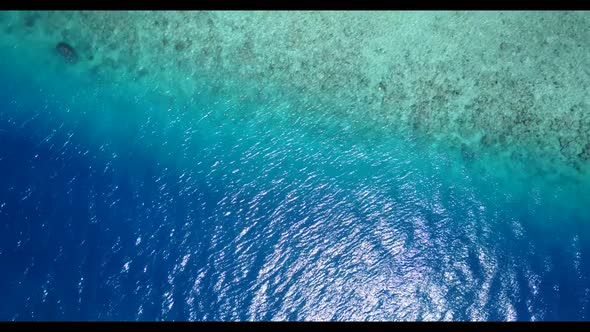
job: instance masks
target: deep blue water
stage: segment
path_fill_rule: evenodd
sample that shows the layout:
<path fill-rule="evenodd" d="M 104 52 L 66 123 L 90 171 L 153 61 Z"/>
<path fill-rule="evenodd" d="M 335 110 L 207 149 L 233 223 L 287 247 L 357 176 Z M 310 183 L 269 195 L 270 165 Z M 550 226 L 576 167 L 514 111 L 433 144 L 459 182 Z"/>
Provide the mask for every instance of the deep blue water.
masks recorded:
<path fill-rule="evenodd" d="M 86 85 L 65 74 L 39 73 L 45 80 L 34 80 L 19 58 L 9 56 L 0 66 L 0 228 L 0 320 L 274 320 L 588 320 L 590 236 L 585 199 L 534 177 L 524 188 L 477 173 L 457 157 L 430 151 L 420 143 L 393 139 L 379 146 L 364 147 L 353 136 L 316 139 L 300 128 L 273 124 L 273 116 L 254 124 L 230 116 L 241 111 L 214 107 L 222 96 L 203 95 L 197 100 L 174 100 L 172 104 L 157 105 L 158 97 L 137 100 L 129 86 L 128 98 L 112 97 L 105 84 Z M 175 120 L 156 115 L 171 107 L 190 109 Z M 206 123 L 197 121 L 208 109 L 212 112 Z M 191 127 L 198 134 L 182 136 Z M 250 104 L 251 109 L 270 107 Z M 111 118 L 100 123 L 100 115 Z"/>

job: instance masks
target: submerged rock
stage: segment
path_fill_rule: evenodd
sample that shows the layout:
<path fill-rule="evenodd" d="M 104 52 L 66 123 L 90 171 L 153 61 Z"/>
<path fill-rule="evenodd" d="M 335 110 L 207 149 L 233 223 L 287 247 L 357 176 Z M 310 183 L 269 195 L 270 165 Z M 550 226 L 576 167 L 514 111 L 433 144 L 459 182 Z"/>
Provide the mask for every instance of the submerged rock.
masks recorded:
<path fill-rule="evenodd" d="M 56 45 L 56 49 L 63 58 L 69 63 L 75 63 L 78 61 L 78 57 L 77 53 L 74 48 L 70 45 L 64 42 L 60 42 Z"/>

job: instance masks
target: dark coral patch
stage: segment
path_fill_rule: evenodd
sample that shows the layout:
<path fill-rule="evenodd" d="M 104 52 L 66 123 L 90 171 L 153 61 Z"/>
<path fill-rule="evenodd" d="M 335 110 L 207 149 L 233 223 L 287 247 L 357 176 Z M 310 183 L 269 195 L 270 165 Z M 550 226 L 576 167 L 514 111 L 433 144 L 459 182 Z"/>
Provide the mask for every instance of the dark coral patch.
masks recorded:
<path fill-rule="evenodd" d="M 24 19 L 24 23 L 25 27 L 29 27 L 29 28 L 34 26 L 38 18 L 38 16 L 36 15 L 26 15 Z"/>
<path fill-rule="evenodd" d="M 78 57 L 77 53 L 74 48 L 70 45 L 64 42 L 60 42 L 56 45 L 56 49 L 61 56 L 69 63 L 75 63 L 78 61 Z"/>
<path fill-rule="evenodd" d="M 185 47 L 187 47 L 185 43 L 181 41 L 179 41 L 175 43 L 175 47 L 174 45 L 176 51 L 181 51 L 185 49 L 187 48 Z"/>

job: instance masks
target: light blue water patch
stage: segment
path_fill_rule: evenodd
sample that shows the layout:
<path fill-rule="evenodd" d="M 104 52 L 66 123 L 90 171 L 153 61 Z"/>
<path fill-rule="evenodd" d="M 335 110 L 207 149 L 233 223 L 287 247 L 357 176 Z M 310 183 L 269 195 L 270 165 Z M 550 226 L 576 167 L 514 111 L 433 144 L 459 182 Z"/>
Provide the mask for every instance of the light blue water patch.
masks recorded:
<path fill-rule="evenodd" d="M 532 174 L 485 174 L 463 155 L 434 148 L 426 139 L 332 127 L 312 111 L 303 114 L 295 102 L 279 98 L 260 104 L 240 100 L 239 91 L 211 92 L 190 96 L 175 93 L 169 82 L 96 81 L 64 63 L 53 53 L 21 46 L 16 49 L 4 45 L 5 63 L 0 66 L 4 86 L 0 93 L 0 216 L 0 265 L 6 267 L 0 281 L 0 319 L 12 320 L 528 320 L 588 320 L 589 239 L 586 196 L 578 194 L 587 187 L 560 185 Z M 491 156 L 490 161 L 500 164 L 512 162 Z M 510 176 L 529 179 L 512 183 Z"/>

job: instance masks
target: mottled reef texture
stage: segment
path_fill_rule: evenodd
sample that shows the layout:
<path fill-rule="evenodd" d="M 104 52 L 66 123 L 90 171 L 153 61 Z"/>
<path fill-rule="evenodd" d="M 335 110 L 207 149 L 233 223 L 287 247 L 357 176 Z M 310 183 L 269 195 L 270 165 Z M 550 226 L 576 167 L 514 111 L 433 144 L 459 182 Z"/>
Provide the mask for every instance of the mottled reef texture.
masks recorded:
<path fill-rule="evenodd" d="M 260 99 L 280 86 L 305 105 L 336 105 L 317 109 L 343 125 L 357 123 L 389 130 L 425 135 L 445 144 L 459 147 L 472 157 L 483 150 L 512 155 L 531 154 L 566 165 L 577 172 L 584 172 L 590 162 L 590 13 L 580 12 L 374 12 L 27 12 L 3 15 L 0 19 L 5 33 L 23 34 L 23 38 L 36 38 L 52 44 L 64 41 L 76 49 L 79 59 L 77 66 L 86 66 L 90 72 L 108 77 L 131 75 L 139 79 L 151 77 L 184 78 L 180 85 L 185 90 L 191 90 L 190 78 L 205 75 L 217 78 L 220 88 L 227 77 L 239 77 L 245 88 L 250 87 Z"/>

